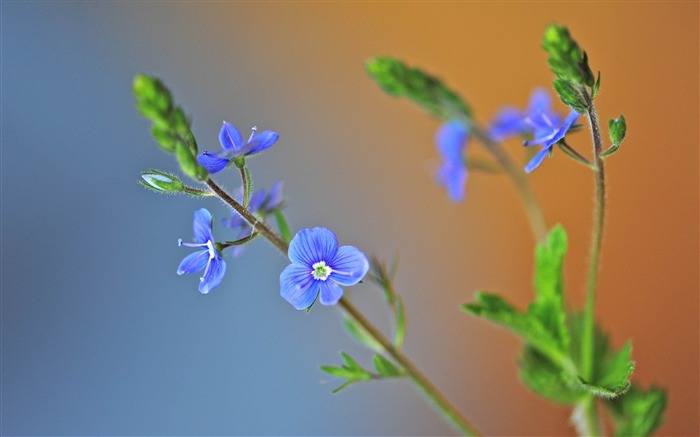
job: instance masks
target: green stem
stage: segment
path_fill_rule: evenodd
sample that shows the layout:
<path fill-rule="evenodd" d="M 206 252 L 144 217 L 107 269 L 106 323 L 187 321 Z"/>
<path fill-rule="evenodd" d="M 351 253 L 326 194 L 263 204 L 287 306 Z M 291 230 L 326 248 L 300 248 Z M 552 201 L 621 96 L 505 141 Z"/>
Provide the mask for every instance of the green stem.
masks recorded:
<path fill-rule="evenodd" d="M 605 177 L 604 162 L 601 155 L 603 148 L 598 117 L 591 98 L 585 89 L 582 89 L 582 94 L 588 107 L 588 118 L 592 136 L 594 153 L 593 162 L 595 177 L 595 201 L 593 231 L 590 250 L 589 268 L 586 291 L 586 302 L 584 316 L 584 326 L 582 346 L 582 370 L 584 378 L 588 381 L 593 382 L 594 375 L 595 317 L 594 313 L 595 307 L 596 289 L 599 271 L 605 216 Z M 589 425 L 589 430 L 595 435 L 600 435 L 600 424 L 594 399 L 590 399 L 586 406 L 586 419 Z"/>
<path fill-rule="evenodd" d="M 481 141 L 495 158 L 510 177 L 514 183 L 519 194 L 527 215 L 533 235 L 536 241 L 541 242 L 546 238 L 547 230 L 544 216 L 537 200 L 531 189 L 523 171 L 515 165 L 499 144 L 495 142 L 471 119 L 467 119 L 466 121 L 472 134 Z"/>
<path fill-rule="evenodd" d="M 440 414 L 451 424 L 465 436 L 480 436 L 479 432 L 475 428 L 466 418 L 461 415 L 457 409 L 400 350 L 396 349 L 392 344 L 347 298 L 343 297 L 339 302 L 339 306 L 351 317 L 399 364 L 404 368 L 410 378 L 419 389 L 433 404 Z M 204 181 L 219 198 L 242 216 L 253 228 L 267 239 L 286 256 L 288 252 L 288 245 L 284 240 L 251 214 L 247 209 L 229 195 L 210 178 Z"/>

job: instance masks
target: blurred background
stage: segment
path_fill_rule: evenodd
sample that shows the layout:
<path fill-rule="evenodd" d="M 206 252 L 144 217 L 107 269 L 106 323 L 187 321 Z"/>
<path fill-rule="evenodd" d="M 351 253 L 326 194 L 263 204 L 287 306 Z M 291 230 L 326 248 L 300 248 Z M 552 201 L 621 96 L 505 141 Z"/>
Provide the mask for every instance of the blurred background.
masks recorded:
<path fill-rule="evenodd" d="M 136 113 L 130 89 L 134 74 L 144 72 L 162 77 L 194 121 L 193 128 L 202 149 L 219 149 L 217 133 L 224 118 L 246 131 L 253 125 L 281 133 L 275 149 L 249 161 L 257 187 L 268 187 L 279 178 L 285 181 L 288 217 L 293 228 L 325 226 L 336 231 L 342 244 L 353 244 L 386 260 L 400 254 L 397 285 L 408 310 L 407 353 L 486 435 L 573 435 L 567 408 L 552 405 L 531 394 L 518 380 L 516 362 L 522 344 L 508 332 L 457 310 L 479 290 L 500 291 L 522 309 L 532 298 L 531 280 L 533 240 L 516 194 L 506 177 L 471 173 L 465 203 L 452 205 L 431 176 L 438 161 L 432 138 L 439 124 L 409 103 L 386 97 L 362 70 L 366 58 L 390 54 L 438 75 L 470 101 L 478 119 L 486 123 L 504 103 L 524 107 L 534 87 L 550 87 L 552 77 L 539 43 L 545 26 L 552 21 L 567 25 L 603 78 L 597 105 L 603 122 L 624 112 L 629 132 L 621 151 L 608 161 L 609 206 L 596 313 L 617 347 L 632 338 L 636 385 L 667 387 L 670 401 L 661 435 L 698 435 L 699 388 L 698 211 L 698 2 L 535 3 L 101 2 L 3 2 L 2 9 L 2 435 L 447 435 L 454 434 L 408 381 L 359 384 L 335 396 L 329 393 L 338 384 L 318 369 L 320 364 L 339 364 L 342 349 L 369 366 L 371 356 L 343 334 L 338 309 L 317 306 L 306 316 L 279 298 L 278 274 L 288 261 L 262 240 L 254 240 L 242 258 L 231 260 L 223 284 L 208 296 L 197 293 L 197 275 L 177 277 L 176 266 L 190 250 L 177 247 L 177 238 L 191 239 L 192 211 L 208 207 L 217 221 L 229 213 L 217 201 L 155 195 L 138 186 L 139 172 L 151 167 L 176 172 L 176 162 L 150 139 L 149 124 Z M 582 307 L 592 211 L 593 180 L 589 171 L 557 152 L 529 177 L 551 225 L 562 222 L 569 234 L 570 251 L 566 261 L 568 305 Z M 388 314 L 378 290 L 366 283 L 350 290 L 353 299 L 382 329 L 389 330 Z M 588 154 L 588 134 L 572 135 L 570 143 Z M 506 146 L 514 159 L 524 162 L 522 147 L 515 141 Z M 217 178 L 231 190 L 239 185 L 233 174 Z"/>

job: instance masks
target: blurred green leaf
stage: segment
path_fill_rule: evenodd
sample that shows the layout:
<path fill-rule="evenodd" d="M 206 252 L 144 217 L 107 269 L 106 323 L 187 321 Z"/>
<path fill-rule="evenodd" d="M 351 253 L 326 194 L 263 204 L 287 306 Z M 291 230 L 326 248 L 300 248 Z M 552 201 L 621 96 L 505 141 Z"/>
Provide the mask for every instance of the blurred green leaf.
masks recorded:
<path fill-rule="evenodd" d="M 572 375 L 564 371 L 536 349 L 532 347 L 526 346 L 525 347 L 519 361 L 520 375 L 521 380 L 532 390 L 545 398 L 557 403 L 564 404 L 574 404 L 580 401 L 585 395 L 585 391 L 578 386 L 577 380 L 572 378 Z"/>
<path fill-rule="evenodd" d="M 594 87 L 595 83 L 595 78 L 588 64 L 587 54 L 579 47 L 575 40 L 571 37 L 567 28 L 556 24 L 551 24 L 545 29 L 542 45 L 543 49 L 548 53 L 548 62 L 553 73 L 562 80 L 570 83 L 575 86 L 583 86 Z"/>
<path fill-rule="evenodd" d="M 612 145 L 609 149 L 602 153 L 602 157 L 607 157 L 618 151 L 618 150 L 626 135 L 626 121 L 624 115 L 620 115 L 619 118 L 609 120 L 608 126 L 609 128 L 609 134 Z"/>
<path fill-rule="evenodd" d="M 557 77 L 553 80 L 553 85 L 562 102 L 578 113 L 586 113 L 588 108 L 585 101 L 581 95 L 569 82 Z"/>
<path fill-rule="evenodd" d="M 349 317 L 345 316 L 343 320 L 343 326 L 351 337 L 361 344 L 377 352 L 382 351 L 383 347 L 371 336 L 367 332 L 366 330 L 359 325 L 355 323 L 355 321 Z"/>
<path fill-rule="evenodd" d="M 462 117 L 471 117 L 471 110 L 464 100 L 455 92 L 449 88 L 439 79 L 416 68 L 411 68 L 398 59 L 387 57 L 376 57 L 366 61 L 366 71 L 387 94 L 398 97 L 406 97 L 420 106 L 430 114 L 444 120 Z"/>
<path fill-rule="evenodd" d="M 633 386 L 627 393 L 612 400 L 604 403 L 611 411 L 615 428 L 615 436 L 619 437 L 632 436 L 650 436 L 663 422 L 663 416 L 667 403 L 666 393 L 663 389 L 656 387 L 652 387 L 647 390 L 639 389 Z"/>
<path fill-rule="evenodd" d="M 387 377 L 398 377 L 402 375 L 401 370 L 393 363 L 381 355 L 377 354 L 373 358 L 373 364 L 379 375 Z"/>
<path fill-rule="evenodd" d="M 285 216 L 281 209 L 278 208 L 274 210 L 274 214 L 280 234 L 281 238 L 288 244 L 290 243 L 292 238 L 292 234 L 289 226 Z"/>

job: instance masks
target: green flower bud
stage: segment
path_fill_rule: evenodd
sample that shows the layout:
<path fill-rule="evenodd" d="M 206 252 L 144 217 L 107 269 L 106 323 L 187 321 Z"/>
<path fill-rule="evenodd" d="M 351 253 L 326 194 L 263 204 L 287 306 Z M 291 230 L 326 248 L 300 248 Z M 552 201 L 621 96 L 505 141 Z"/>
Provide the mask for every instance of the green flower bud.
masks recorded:
<path fill-rule="evenodd" d="M 140 182 L 144 186 L 155 191 L 171 193 L 176 193 L 184 191 L 185 187 L 183 183 L 178 178 L 173 175 L 153 169 L 142 172 L 141 177 L 146 182 Z"/>

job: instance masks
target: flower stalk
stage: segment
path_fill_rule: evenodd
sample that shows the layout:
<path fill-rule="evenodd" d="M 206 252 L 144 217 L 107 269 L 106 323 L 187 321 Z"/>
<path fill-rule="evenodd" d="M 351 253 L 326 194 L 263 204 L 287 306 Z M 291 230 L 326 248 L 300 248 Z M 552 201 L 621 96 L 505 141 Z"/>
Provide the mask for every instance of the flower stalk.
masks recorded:
<path fill-rule="evenodd" d="M 380 345 L 388 355 L 392 357 L 406 371 L 407 375 L 424 395 L 428 398 L 439 413 L 456 429 L 465 436 L 477 436 L 481 435 L 476 429 L 458 410 L 402 352 L 393 346 L 391 342 L 346 298 L 342 297 L 337 304 Z M 214 193 L 225 203 L 232 208 L 244 218 L 254 230 L 267 239 L 286 256 L 289 248 L 288 244 L 265 224 L 259 220 L 210 178 L 204 181 Z"/>
<path fill-rule="evenodd" d="M 512 180 L 520 196 L 522 202 L 534 237 L 537 242 L 545 241 L 547 233 L 547 228 L 542 210 L 522 170 L 515 165 L 499 144 L 493 141 L 480 127 L 476 122 L 471 119 L 464 119 L 474 136 L 482 142 Z"/>
<path fill-rule="evenodd" d="M 582 370 L 584 378 L 590 381 L 594 378 L 595 324 L 595 317 L 594 313 L 597 283 L 599 272 L 605 217 L 605 205 L 606 193 L 604 161 L 602 157 L 603 146 L 601 137 L 599 120 L 592 99 L 586 90 L 581 86 L 581 93 L 588 107 L 587 112 L 593 143 L 593 168 L 595 176 L 595 196 L 594 219 L 589 259 L 589 267 L 586 290 L 586 303 L 584 313 L 584 328 L 582 346 Z M 590 399 L 583 405 L 590 435 L 600 435 L 600 422 L 598 416 L 595 399 Z"/>

